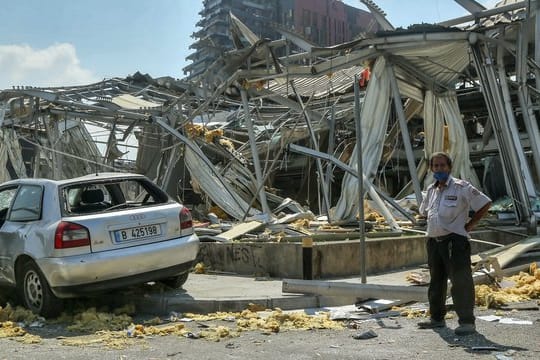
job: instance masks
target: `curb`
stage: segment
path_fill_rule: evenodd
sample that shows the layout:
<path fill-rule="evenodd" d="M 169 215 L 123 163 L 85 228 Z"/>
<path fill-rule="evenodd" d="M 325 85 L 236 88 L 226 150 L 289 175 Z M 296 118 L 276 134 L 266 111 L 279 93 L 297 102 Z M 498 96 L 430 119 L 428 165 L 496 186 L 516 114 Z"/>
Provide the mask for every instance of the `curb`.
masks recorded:
<path fill-rule="evenodd" d="M 183 313 L 188 312 L 205 314 L 215 312 L 239 312 L 246 309 L 253 304 L 269 309 L 279 308 L 283 310 L 292 310 L 296 309 L 320 307 L 320 297 L 315 295 L 306 295 L 275 297 L 232 298 L 216 298 L 196 299 L 186 294 L 174 295 L 151 294 L 140 298 L 135 301 L 135 305 L 138 311 L 142 313 L 167 313 L 174 312 Z"/>

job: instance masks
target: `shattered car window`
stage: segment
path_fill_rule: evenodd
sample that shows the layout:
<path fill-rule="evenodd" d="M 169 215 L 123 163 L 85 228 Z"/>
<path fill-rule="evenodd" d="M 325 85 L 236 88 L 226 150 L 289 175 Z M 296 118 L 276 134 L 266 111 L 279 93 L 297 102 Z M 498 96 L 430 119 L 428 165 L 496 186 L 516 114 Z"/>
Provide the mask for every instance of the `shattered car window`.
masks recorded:
<path fill-rule="evenodd" d="M 17 187 L 12 187 L 10 188 L 4 189 L 0 191 L 0 227 L 4 224 L 10 205 L 16 193 L 17 189 Z"/>
<path fill-rule="evenodd" d="M 80 183 L 66 186 L 61 190 L 64 201 L 64 205 L 63 209 L 65 213 L 71 215 L 104 212 L 139 207 L 150 206 L 164 203 L 170 200 L 168 196 L 162 191 L 154 185 L 146 181 L 139 179 L 134 179 L 116 180 L 117 179 L 106 182 L 92 183 Z"/>
<path fill-rule="evenodd" d="M 43 188 L 41 186 L 31 185 L 23 185 L 21 187 L 16 195 L 9 217 L 9 221 L 31 221 L 40 220 L 41 215 Z"/>
<path fill-rule="evenodd" d="M 14 196 L 17 190 L 16 186 L 11 188 L 5 189 L 0 192 L 0 209 L 4 209 L 9 208 L 9 207 Z"/>

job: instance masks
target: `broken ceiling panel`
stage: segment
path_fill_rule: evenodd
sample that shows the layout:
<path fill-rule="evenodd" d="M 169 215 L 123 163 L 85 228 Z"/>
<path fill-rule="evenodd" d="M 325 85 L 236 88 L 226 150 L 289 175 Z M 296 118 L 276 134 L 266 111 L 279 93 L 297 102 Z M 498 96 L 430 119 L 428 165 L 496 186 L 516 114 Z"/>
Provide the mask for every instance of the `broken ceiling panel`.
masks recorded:
<path fill-rule="evenodd" d="M 124 109 L 137 110 L 149 108 L 155 108 L 161 106 L 162 104 L 157 103 L 139 98 L 130 94 L 122 94 L 112 98 L 111 101 L 119 106 Z"/>

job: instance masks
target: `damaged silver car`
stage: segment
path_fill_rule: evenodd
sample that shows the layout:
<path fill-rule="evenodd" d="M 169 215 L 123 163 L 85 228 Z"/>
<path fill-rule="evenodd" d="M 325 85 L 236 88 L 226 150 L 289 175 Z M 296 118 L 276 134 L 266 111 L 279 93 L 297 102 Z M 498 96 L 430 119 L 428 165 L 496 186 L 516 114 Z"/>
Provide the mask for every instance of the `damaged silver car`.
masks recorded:
<path fill-rule="evenodd" d="M 159 280 L 172 287 L 181 287 L 185 282 L 199 250 L 199 240 L 193 230 L 191 213 L 188 208 L 172 199 L 154 183 L 142 175 L 121 173 L 100 173 L 68 180 L 30 179 L 13 180 L 0 185 L 0 285 L 14 286 L 20 299 L 31 310 L 46 317 L 57 316 L 63 307 L 61 299 L 80 296 L 146 282 Z"/>

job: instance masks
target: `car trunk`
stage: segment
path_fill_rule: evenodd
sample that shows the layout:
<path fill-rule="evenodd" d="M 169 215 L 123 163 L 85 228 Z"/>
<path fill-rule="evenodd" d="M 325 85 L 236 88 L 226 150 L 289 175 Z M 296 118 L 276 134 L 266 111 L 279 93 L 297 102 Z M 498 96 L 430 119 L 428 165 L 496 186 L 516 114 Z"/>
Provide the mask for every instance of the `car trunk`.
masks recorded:
<path fill-rule="evenodd" d="M 82 216 L 76 216 L 65 218 L 65 220 L 85 226 L 90 233 L 91 249 L 92 252 L 98 252 L 158 242 L 180 237 L 180 228 L 179 215 L 181 206 L 174 203 L 164 205 L 160 203 L 158 211 L 152 206 L 124 209 L 114 211 L 89 214 Z"/>

